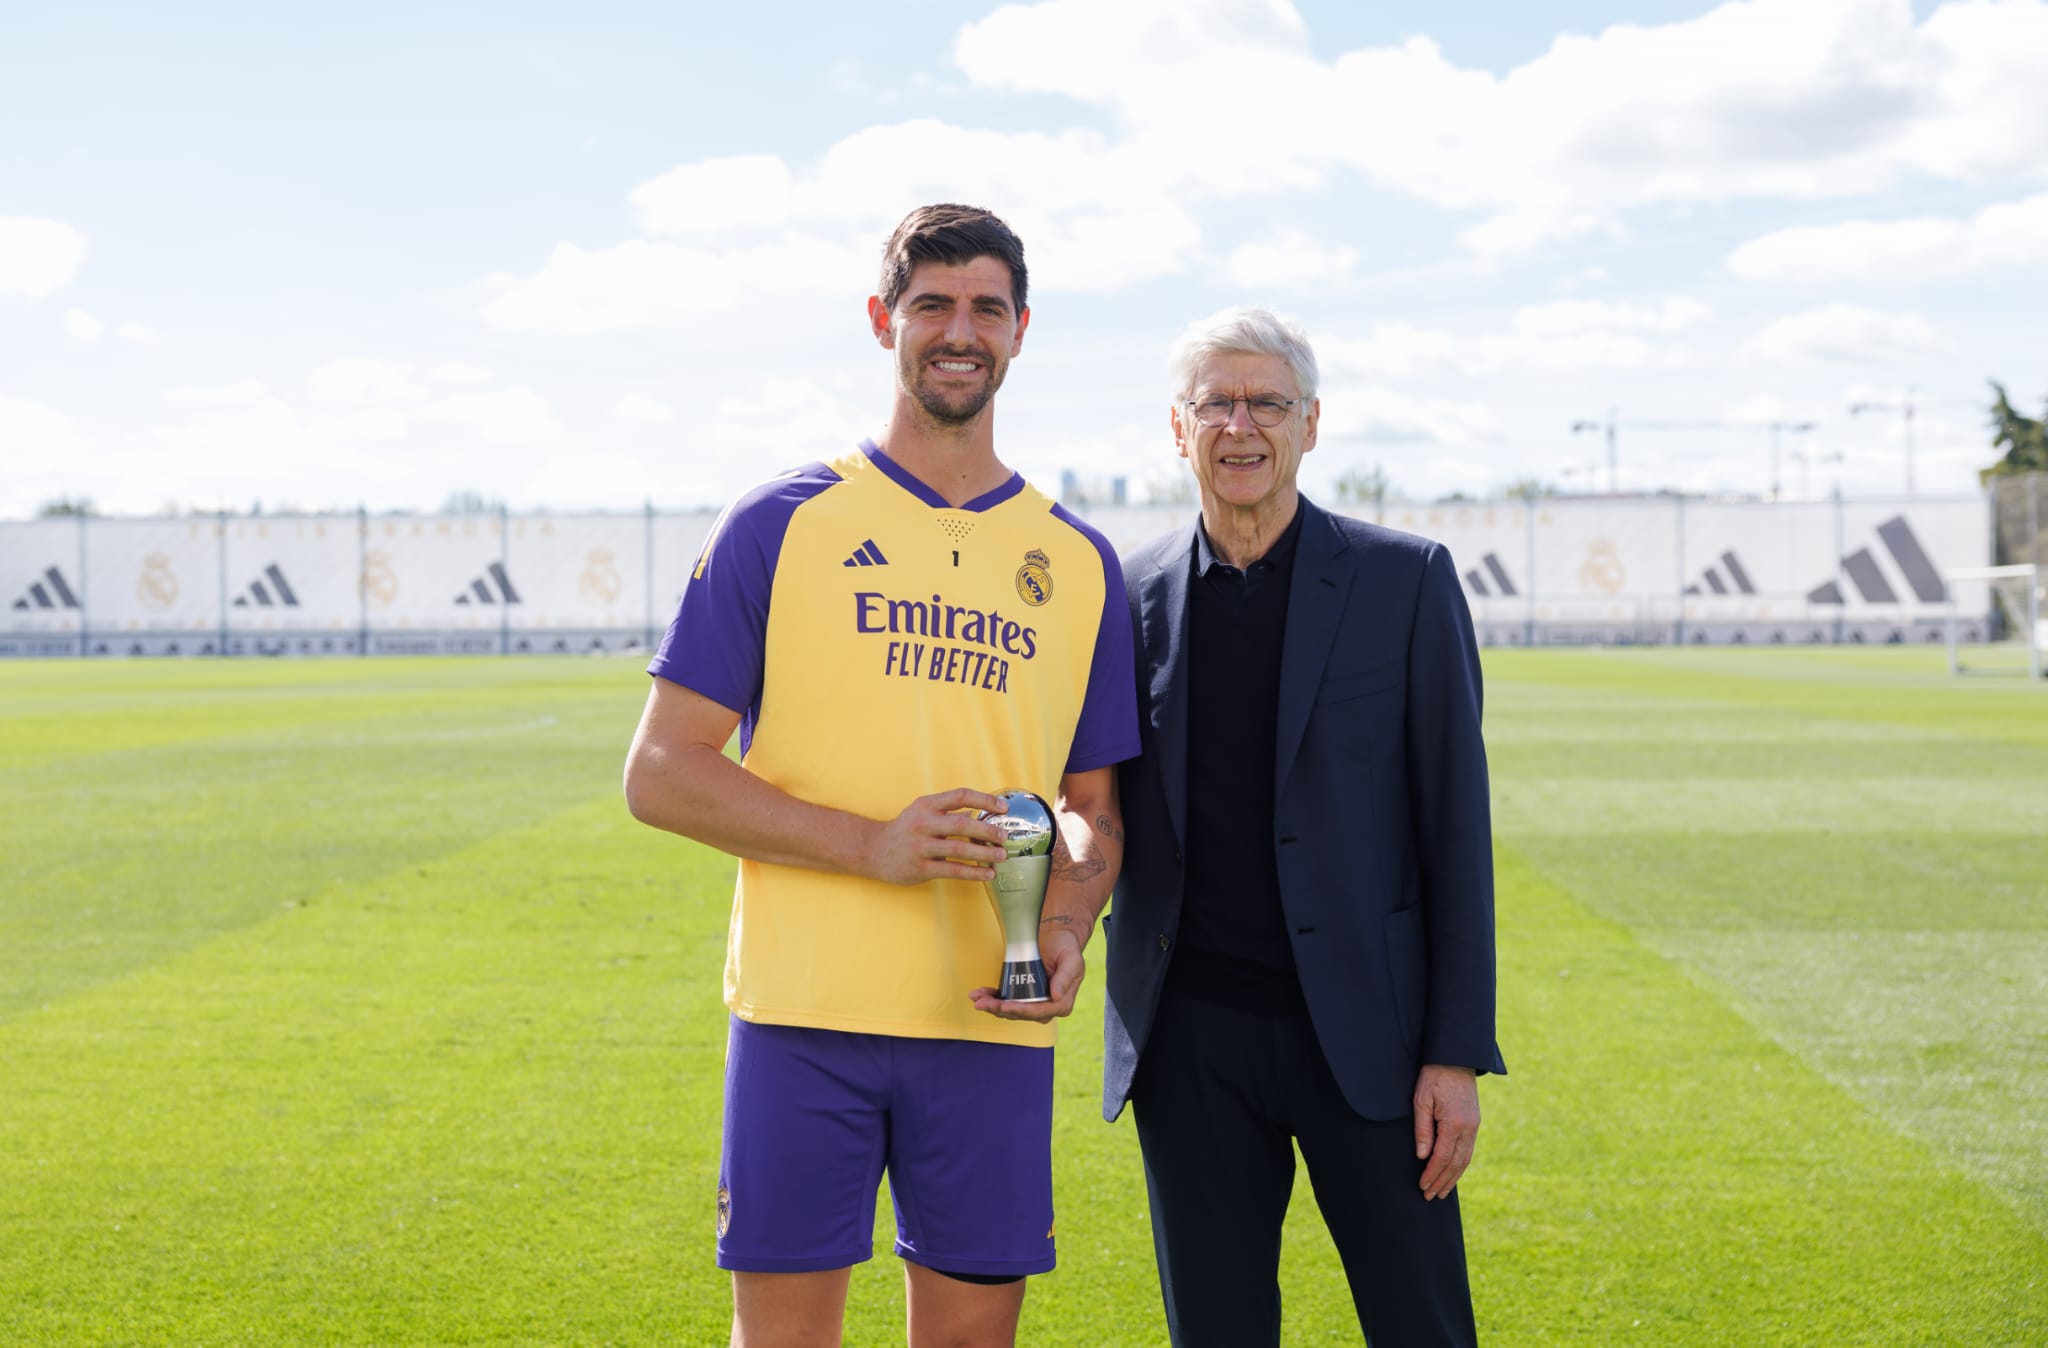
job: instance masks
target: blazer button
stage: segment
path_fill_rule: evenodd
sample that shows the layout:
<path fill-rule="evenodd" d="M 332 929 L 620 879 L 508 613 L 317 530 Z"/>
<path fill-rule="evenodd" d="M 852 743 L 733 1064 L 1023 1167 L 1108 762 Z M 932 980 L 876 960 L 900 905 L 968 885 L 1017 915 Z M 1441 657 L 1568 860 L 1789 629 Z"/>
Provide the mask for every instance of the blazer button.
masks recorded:
<path fill-rule="evenodd" d="M 1169 936 L 1165 934 L 1159 934 L 1158 941 L 1159 948 L 1163 951 L 1170 951 L 1171 945 L 1171 940 Z"/>

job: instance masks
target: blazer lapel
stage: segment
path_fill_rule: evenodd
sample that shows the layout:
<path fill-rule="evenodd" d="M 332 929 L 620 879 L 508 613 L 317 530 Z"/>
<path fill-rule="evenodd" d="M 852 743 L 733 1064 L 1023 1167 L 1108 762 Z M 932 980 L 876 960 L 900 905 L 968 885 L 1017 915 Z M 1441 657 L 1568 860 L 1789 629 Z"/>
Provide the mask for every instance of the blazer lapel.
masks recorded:
<path fill-rule="evenodd" d="M 1285 783 L 1298 752 L 1323 671 L 1336 636 L 1352 580 L 1352 569 L 1341 560 L 1349 546 L 1324 511 L 1302 496 L 1300 507 L 1305 515 L 1290 587 L 1288 615 L 1281 657 L 1274 776 L 1275 790 Z"/>
<path fill-rule="evenodd" d="M 1148 699 L 1154 754 L 1177 844 L 1185 846 L 1186 828 L 1188 700 L 1188 585 L 1194 547 L 1194 532 L 1190 527 L 1183 542 L 1165 551 L 1159 568 L 1140 582 L 1140 606 L 1146 668 L 1151 671 Z"/>

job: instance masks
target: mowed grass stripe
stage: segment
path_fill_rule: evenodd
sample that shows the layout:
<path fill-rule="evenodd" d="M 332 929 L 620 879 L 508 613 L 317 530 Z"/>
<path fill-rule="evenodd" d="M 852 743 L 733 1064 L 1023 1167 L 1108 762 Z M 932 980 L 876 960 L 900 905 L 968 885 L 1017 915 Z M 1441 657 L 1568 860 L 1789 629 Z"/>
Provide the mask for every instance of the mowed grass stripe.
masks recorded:
<path fill-rule="evenodd" d="M 23 1343 L 553 1343 L 716 1342 L 728 1314 L 724 1281 L 708 1261 L 723 1023 L 716 985 L 728 866 L 591 806 L 428 869 L 249 929 L 0 1033 L 0 1058 L 40 1088 L 0 1117 L 0 1223 L 25 1236 L 0 1280 L 0 1307 Z M 1983 1271 L 2039 1269 L 2048 1249 L 1973 1185 L 1951 1178 L 1661 960 L 1508 857 L 1502 857 L 1503 1003 L 1515 1076 L 1487 1084 L 1483 1162 L 1464 1189 L 1482 1322 L 1498 1342 L 1602 1342 L 1632 1331 L 1653 1342 L 2028 1342 L 2045 1322 L 2039 1290 Z M 1162 1343 L 1132 1130 L 1094 1122 L 1099 1023 L 1086 1013 L 1063 1039 L 1056 1141 L 1064 1268 L 1033 1287 L 1024 1342 Z M 1345 1340 L 1353 1331 L 1341 1274 L 1300 1185 L 1283 1274 L 1291 1341 Z M 899 1267 L 885 1256 L 859 1271 L 848 1342 L 889 1342 L 900 1314 Z"/>
<path fill-rule="evenodd" d="M 616 798 L 619 768 L 646 680 L 621 661 L 414 661 L 79 663 L 42 681 L 42 698 L 103 697 L 94 714 L 43 716 L 34 697 L 11 703 L 7 731 L 48 721 L 70 739 L 71 753 L 42 762 L 15 762 L 0 774 L 0 1020 L 149 964 L 319 893 L 443 855 L 579 802 Z M 245 704 L 265 709 L 245 720 L 233 712 Z M 0 662 L 0 674 L 11 674 L 25 662 Z M 39 686 L 16 676 L 10 692 Z"/>
<path fill-rule="evenodd" d="M 0 1286 L 0 1317 L 15 1343 L 494 1343 L 711 1342 L 696 1329 L 724 1322 L 727 1296 L 700 1258 L 712 1222 L 723 1023 L 717 988 L 730 874 L 722 859 L 640 828 L 616 803 L 587 807 L 216 939 L 180 957 L 0 1030 L 0 1061 L 17 1084 L 0 1121 L 0 1228 L 12 1232 Z"/>
<path fill-rule="evenodd" d="M 2048 833 L 2048 689 L 1902 673 L 1918 652 L 1858 652 L 1827 701 L 1862 709 L 1849 718 L 1815 711 L 1810 653 L 1686 652 L 1641 659 L 1559 651 L 1492 661 L 1497 818 L 1501 837 L 1599 914 L 1624 922 L 1645 944 L 1714 985 L 1757 1024 L 1885 1118 L 1993 1188 L 2048 1236 L 2048 857 L 2040 840 Z M 1781 773 L 1756 772 L 1757 740 L 1778 733 L 1786 742 Z M 2009 737 L 1995 743 L 1980 734 L 1986 705 L 1998 707 Z M 1770 655 L 1786 657 L 1782 680 L 1770 681 Z"/>
<path fill-rule="evenodd" d="M 258 844 L 259 863 L 214 867 L 223 920 L 110 970 L 78 939 L 7 958 L 49 965 L 66 989 L 0 1032 L 0 1326 L 8 1343 L 690 1343 L 723 1341 L 729 1301 L 710 1259 L 724 1013 L 717 996 L 731 863 L 626 820 L 614 784 L 645 678 L 623 662 L 420 662 L 438 715 L 378 721 L 373 677 L 355 716 L 294 731 L 268 803 L 307 838 L 337 814 L 291 783 L 384 774 L 389 739 L 463 731 L 464 689 L 503 687 L 507 717 L 529 715 L 520 670 L 561 728 L 545 753 L 465 754 L 454 794 L 424 790 L 438 750 L 423 746 L 395 789 L 345 793 L 361 871 L 320 878 L 293 845 Z M 1556 805 L 1502 835 L 1502 1039 L 1515 1075 L 1486 1085 L 1481 1163 L 1463 1188 L 1482 1325 L 1490 1342 L 2029 1343 L 2043 1340 L 2042 1238 L 1807 1065 L 1825 1061 L 1712 968 L 1716 939 L 1887 928 L 1926 896 L 1879 864 L 1831 894 L 1824 857 L 1794 889 L 1803 928 L 1772 925 L 1784 895 L 1673 874 L 1673 865 L 1722 866 L 1754 849 L 1748 833 L 1647 835 L 1578 826 Z M 1099 968 L 1060 1049 L 1055 1146 L 1062 1270 L 1034 1284 L 1022 1342 L 1162 1344 L 1133 1128 L 1098 1123 Z M 1842 752 L 1829 720 L 1726 706 L 1714 670 L 1633 671 L 1676 696 L 1632 696 L 1598 660 L 1583 696 L 1544 651 L 1489 663 L 1496 787 L 1512 793 L 1546 780 L 1538 745 L 1563 746 L 1575 776 L 1594 777 L 1619 724 L 1650 735 L 1622 772 L 1677 752 L 1660 790 L 1758 769 L 1714 756 L 1787 728 L 1788 743 Z M 1345 1288 L 1300 1182 L 1283 1267 L 1290 1342 L 1356 1341 Z M 251 837 L 244 821 L 199 813 L 130 858 L 198 878 Z M 848 1343 L 900 1342 L 900 1267 L 888 1255 L 885 1202 L 880 1257 L 857 1271 Z M 1972 743 L 2024 787 L 2000 745 L 1926 725 L 1854 717 L 1859 752 L 1887 742 L 1924 756 Z M 85 869 L 58 865 L 0 919 L 95 901 Z M 1993 826 L 1931 861 L 1930 872 L 2025 842 Z M 90 743 L 18 783 L 27 800 L 49 773 L 122 760 Z M 1866 660 L 1861 652 L 1837 680 L 1857 698 L 1894 675 Z M 1989 898 L 1951 933 L 1971 940 L 2013 903 Z M 139 787 L 115 773 L 93 787 L 116 805 Z M 517 819 L 468 811 L 471 800 L 523 802 Z M 166 666 L 125 665 L 134 694 Z M 306 883 L 287 900 L 265 892 L 282 873 Z M 413 835 L 443 840 L 431 855 L 413 856 Z M 1568 891 L 1537 877 L 1592 874 Z M 1967 1045 L 1954 1070 L 1981 1069 Z"/>
<path fill-rule="evenodd" d="M 1499 850 L 1502 1035 L 1511 1075 L 1483 1087 L 1482 1161 L 1462 1188 L 1481 1320 L 1501 1343 L 1819 1344 L 2038 1344 L 2048 1337 L 2048 1243 L 1987 1191 L 1944 1167 L 1728 1008 L 1716 993 L 1541 876 L 1510 848 Z"/>

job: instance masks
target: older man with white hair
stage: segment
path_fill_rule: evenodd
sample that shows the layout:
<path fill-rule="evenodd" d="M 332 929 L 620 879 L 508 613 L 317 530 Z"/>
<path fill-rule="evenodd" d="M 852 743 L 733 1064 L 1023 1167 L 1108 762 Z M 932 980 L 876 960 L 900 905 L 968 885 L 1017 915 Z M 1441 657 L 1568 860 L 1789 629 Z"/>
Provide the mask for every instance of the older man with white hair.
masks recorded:
<path fill-rule="evenodd" d="M 1137 664 L 1142 756 L 1118 769 L 1128 843 L 1109 921 L 1104 1117 L 1132 1104 L 1144 1159 L 1166 1319 L 1176 1348 L 1280 1343 L 1279 1240 L 1299 1146 L 1372 1345 L 1471 1344 L 1476 1338 L 1455 1186 L 1471 1160 L 1479 1118 L 1477 1075 L 1505 1070 L 1496 1044 L 1491 845 L 1479 664 L 1470 617 L 1451 558 L 1439 544 L 1323 511 L 1298 492 L 1298 468 L 1315 445 L 1320 412 L 1315 355 L 1302 329 L 1264 309 L 1233 309 L 1191 326 L 1172 349 L 1172 437 L 1199 485 L 1200 520 L 1124 557 Z"/>

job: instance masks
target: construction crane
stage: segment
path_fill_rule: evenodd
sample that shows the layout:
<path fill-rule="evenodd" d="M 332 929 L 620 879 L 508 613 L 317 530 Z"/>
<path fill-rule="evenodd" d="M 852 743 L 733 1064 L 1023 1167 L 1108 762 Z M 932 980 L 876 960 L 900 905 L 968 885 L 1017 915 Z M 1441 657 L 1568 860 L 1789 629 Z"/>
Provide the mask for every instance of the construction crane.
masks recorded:
<path fill-rule="evenodd" d="M 1617 492 L 1617 432 L 1622 429 L 1637 431 L 1679 431 L 1702 430 L 1749 432 L 1768 432 L 1771 437 L 1770 500 L 1778 500 L 1781 493 L 1781 437 L 1783 433 L 1804 434 L 1816 429 L 1816 423 L 1807 421 L 1774 420 L 1762 422 L 1696 421 L 1619 421 L 1616 409 L 1610 409 L 1606 420 L 1577 420 L 1571 426 L 1573 433 L 1596 431 L 1604 433 L 1606 442 L 1609 493 Z"/>

